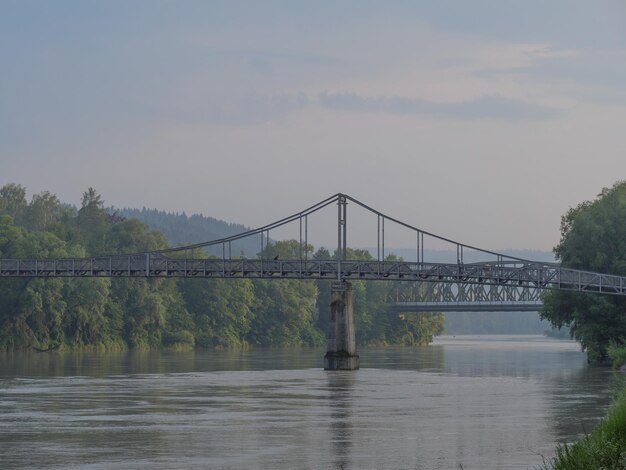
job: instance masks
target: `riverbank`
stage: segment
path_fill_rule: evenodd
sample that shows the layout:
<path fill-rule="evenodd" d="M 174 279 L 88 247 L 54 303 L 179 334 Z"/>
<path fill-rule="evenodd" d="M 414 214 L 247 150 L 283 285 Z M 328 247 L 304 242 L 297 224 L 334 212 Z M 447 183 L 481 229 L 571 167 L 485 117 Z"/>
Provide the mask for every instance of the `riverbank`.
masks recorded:
<path fill-rule="evenodd" d="M 616 344 L 612 344 L 608 347 L 607 351 L 609 358 L 612 362 L 613 369 L 622 369 L 626 363 L 626 346 Z"/>
<path fill-rule="evenodd" d="M 556 457 L 549 462 L 545 462 L 541 468 L 557 470 L 579 470 L 593 469 L 620 470 L 626 468 L 626 388 L 624 388 L 617 397 L 615 402 L 608 412 L 606 418 L 595 427 L 592 432 L 573 444 L 563 444 L 556 447 Z"/>

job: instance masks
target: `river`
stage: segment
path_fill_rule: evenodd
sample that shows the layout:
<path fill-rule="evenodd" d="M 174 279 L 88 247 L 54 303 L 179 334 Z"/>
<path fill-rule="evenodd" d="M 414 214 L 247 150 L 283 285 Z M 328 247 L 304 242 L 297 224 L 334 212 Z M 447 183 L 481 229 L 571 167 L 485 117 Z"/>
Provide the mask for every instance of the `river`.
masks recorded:
<path fill-rule="evenodd" d="M 408 469 L 531 469 L 553 454 L 555 443 L 571 441 L 593 428 L 610 404 L 613 392 L 625 383 L 622 375 L 605 368 L 588 368 L 577 344 L 534 336 L 460 336 L 439 338 L 428 348 L 361 349 L 361 370 L 352 372 L 325 372 L 322 368 L 324 351 L 309 349 L 287 350 L 254 350 L 242 352 L 8 353 L 0 354 L 0 466 L 4 469 L 30 468 L 123 469 Z"/>

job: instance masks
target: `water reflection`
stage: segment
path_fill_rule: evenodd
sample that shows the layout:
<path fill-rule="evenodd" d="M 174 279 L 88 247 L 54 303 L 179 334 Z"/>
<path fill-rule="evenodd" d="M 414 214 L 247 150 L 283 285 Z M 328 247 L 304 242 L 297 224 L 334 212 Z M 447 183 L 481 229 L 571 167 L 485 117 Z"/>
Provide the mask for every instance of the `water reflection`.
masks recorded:
<path fill-rule="evenodd" d="M 258 349 L 246 351 L 211 351 L 201 350 L 185 352 L 151 351 L 91 352 L 63 352 L 55 351 L 43 353 L 32 351 L 0 352 L 0 377 L 46 377 L 79 376 L 104 377 L 111 376 L 152 374 L 162 374 L 209 371 L 248 371 L 274 369 L 278 370 L 322 367 L 324 350 L 310 348 L 296 349 Z"/>
<path fill-rule="evenodd" d="M 547 424 L 553 430 L 554 440 L 558 442 L 570 442 L 583 435 L 590 432 L 598 421 L 598 415 L 602 416 L 612 403 L 617 392 L 626 386 L 626 375 L 608 368 L 597 368 L 583 367 L 579 369 L 569 370 L 565 369 L 553 375 L 542 383 L 545 389 L 545 394 L 549 403 L 546 419 Z"/>
<path fill-rule="evenodd" d="M 343 469 L 348 469 L 351 458 L 351 453 L 353 441 L 353 429 L 352 402 L 354 398 L 354 386 L 357 371 L 326 371 L 329 393 L 328 399 L 331 412 L 331 416 L 329 437 L 331 441 L 334 468 Z"/>
<path fill-rule="evenodd" d="M 410 370 L 428 372 L 439 372 L 445 370 L 445 355 L 444 348 L 439 345 L 432 345 L 427 347 L 398 347 L 376 348 L 369 348 L 359 352 L 362 357 L 361 366 L 365 368 L 387 369 L 400 370 Z"/>

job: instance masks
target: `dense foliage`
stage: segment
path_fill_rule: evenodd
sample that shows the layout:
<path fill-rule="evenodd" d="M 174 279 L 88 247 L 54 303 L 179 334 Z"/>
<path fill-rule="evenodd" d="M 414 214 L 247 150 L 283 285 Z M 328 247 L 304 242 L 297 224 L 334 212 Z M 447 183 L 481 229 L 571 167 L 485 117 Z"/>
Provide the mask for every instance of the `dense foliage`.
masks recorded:
<path fill-rule="evenodd" d="M 107 278 L 89 279 L 7 279 L 0 280 L 0 349 L 35 348 L 44 350 L 52 348 L 111 349 L 166 347 L 176 349 L 196 347 L 215 348 L 244 348 L 250 345 L 279 346 L 323 345 L 328 315 L 330 286 L 327 282 L 287 280 L 268 281 L 264 280 Z M 0 258 L 80 257 L 145 251 L 165 248 L 169 245 L 164 235 L 138 220 L 124 217 L 105 209 L 101 196 L 91 188 L 84 193 L 79 209 L 62 204 L 55 195 L 45 192 L 34 196 L 27 202 L 25 188 L 9 183 L 0 189 Z M 443 327 L 442 315 L 425 315 L 401 317 L 387 315 L 385 300 L 390 284 L 355 282 L 357 335 L 359 344 L 427 344 Z M 299 241 L 272 242 L 262 253 L 263 258 L 295 258 L 300 250 Z M 306 246 L 309 256 L 333 257 L 323 248 L 313 255 L 313 247 Z M 370 257 L 366 251 L 352 251 L 351 257 Z M 193 256 L 209 256 L 197 251 Z"/>
<path fill-rule="evenodd" d="M 571 209 L 562 217 L 560 242 L 555 249 L 556 256 L 563 266 L 579 269 L 626 276 L 626 182 L 618 182 L 611 188 L 605 188 L 595 200 L 584 202 Z M 623 345 L 626 341 L 626 298 L 618 296 L 551 291 L 543 295 L 544 306 L 541 315 L 557 327 L 568 326 L 573 337 L 579 341 L 588 354 L 589 361 L 594 363 L 605 362 L 608 356 L 607 349 L 610 344 Z"/>
<path fill-rule="evenodd" d="M 607 349 L 608 356 L 612 363 L 613 369 L 621 369 L 626 363 L 626 345 L 624 344 L 610 343 Z"/>

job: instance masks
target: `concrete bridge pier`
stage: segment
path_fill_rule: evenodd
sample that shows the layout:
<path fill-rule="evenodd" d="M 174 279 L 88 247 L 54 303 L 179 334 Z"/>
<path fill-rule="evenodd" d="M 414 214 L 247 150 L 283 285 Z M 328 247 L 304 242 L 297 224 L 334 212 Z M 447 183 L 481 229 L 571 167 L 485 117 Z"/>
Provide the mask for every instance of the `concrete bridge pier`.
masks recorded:
<path fill-rule="evenodd" d="M 324 370 L 355 370 L 359 368 L 359 358 L 356 347 L 354 316 L 354 296 L 351 284 L 344 281 L 340 281 L 332 283 L 331 293 L 330 314 L 327 337 L 327 352 L 324 358 Z"/>

